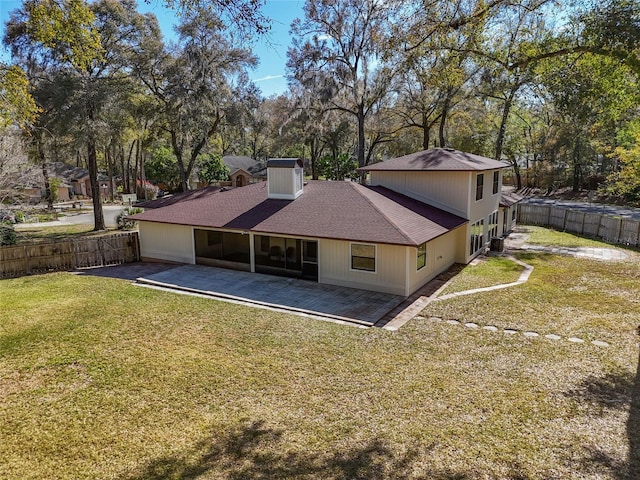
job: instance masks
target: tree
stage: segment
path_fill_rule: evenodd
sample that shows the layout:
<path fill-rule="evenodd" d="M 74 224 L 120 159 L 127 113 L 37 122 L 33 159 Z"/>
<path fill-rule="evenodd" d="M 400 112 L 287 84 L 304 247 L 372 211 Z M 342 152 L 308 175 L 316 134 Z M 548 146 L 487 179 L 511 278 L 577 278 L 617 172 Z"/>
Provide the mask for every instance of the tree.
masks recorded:
<path fill-rule="evenodd" d="M 226 181 L 229 177 L 229 169 L 222 160 L 222 156 L 218 154 L 203 154 L 198 157 L 198 175 L 201 181 L 205 182 L 208 185 L 216 181 Z"/>
<path fill-rule="evenodd" d="M 620 168 L 608 176 L 606 191 L 616 195 L 623 196 L 628 199 L 636 201 L 640 200 L 640 123 L 636 120 L 629 125 L 627 130 L 622 133 L 620 140 L 622 144 L 615 149 L 610 155 L 620 162 Z"/>
<path fill-rule="evenodd" d="M 255 65 L 256 59 L 249 51 L 234 46 L 233 38 L 226 34 L 220 20 L 210 13 L 202 12 L 185 16 L 177 28 L 179 43 L 177 49 L 170 50 L 157 39 L 154 44 L 155 51 L 149 49 L 136 59 L 137 75 L 156 99 L 156 106 L 161 117 L 161 128 L 170 136 L 170 143 L 177 162 L 182 187 L 185 191 L 189 189 L 189 180 L 197 158 L 231 111 L 235 108 L 234 99 L 244 96 L 252 87 L 245 74 L 245 68 Z"/>
<path fill-rule="evenodd" d="M 29 91 L 29 85 L 24 71 L 19 66 L 9 66 L 0 62 L 0 132 L 12 125 L 17 125 L 24 128 L 34 122 L 38 114 L 39 110 L 34 100 Z"/>
<path fill-rule="evenodd" d="M 31 80 L 41 82 L 41 86 L 35 85 L 50 100 L 48 118 L 60 128 L 68 128 L 61 119 L 72 119 L 78 136 L 84 139 L 87 163 L 90 177 L 94 214 L 94 230 L 101 230 L 105 228 L 98 177 L 98 150 L 105 103 L 121 97 L 126 90 L 127 71 L 130 52 L 138 47 L 141 39 L 153 24 L 152 17 L 145 17 L 137 14 L 135 0 L 102 0 L 89 5 L 82 0 L 29 0 L 18 10 L 12 14 L 4 41 L 12 47 L 13 56 L 25 66 Z M 36 128 L 40 159 L 44 162 L 43 141 L 43 129 Z M 55 90 L 61 95 L 54 98 L 42 87 L 47 84 L 66 85 Z"/>
<path fill-rule="evenodd" d="M 28 187 L 40 183 L 41 177 L 36 165 L 27 161 L 27 143 L 20 131 L 17 127 L 13 126 L 0 131 L 0 204 L 10 203 L 22 200 L 21 195 L 21 188 Z"/>
<path fill-rule="evenodd" d="M 218 16 L 226 18 L 245 36 L 250 36 L 253 34 L 266 34 L 270 28 L 270 20 L 263 15 L 260 10 L 267 0 L 164 0 L 164 4 L 168 7 L 172 8 L 176 8 L 184 14 L 193 14 L 205 10 L 208 14 L 212 13 Z M 146 3 L 152 3 L 153 0 L 145 0 Z"/>
<path fill-rule="evenodd" d="M 358 175 L 356 169 L 358 168 L 357 163 L 348 153 L 341 153 L 334 157 L 330 156 L 324 156 L 320 159 L 318 167 L 320 174 L 324 176 L 327 180 L 333 180 L 338 181 L 357 178 Z"/>
<path fill-rule="evenodd" d="M 291 80 L 307 88 L 315 85 L 325 92 L 325 97 L 331 108 L 352 116 L 356 122 L 357 138 L 356 155 L 359 167 L 366 166 L 366 121 L 378 101 L 387 95 L 394 72 L 381 64 L 382 55 L 389 33 L 389 21 L 392 14 L 391 4 L 377 0 L 308 0 L 304 5 L 305 20 L 296 20 L 291 26 L 294 35 L 293 46 L 289 49 L 287 66 L 291 73 Z"/>

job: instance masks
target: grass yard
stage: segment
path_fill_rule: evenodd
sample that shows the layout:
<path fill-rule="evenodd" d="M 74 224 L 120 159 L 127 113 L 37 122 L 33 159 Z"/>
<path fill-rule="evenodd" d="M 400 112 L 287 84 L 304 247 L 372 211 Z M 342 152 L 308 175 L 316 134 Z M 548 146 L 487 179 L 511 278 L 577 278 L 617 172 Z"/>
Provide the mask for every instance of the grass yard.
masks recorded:
<path fill-rule="evenodd" d="M 446 295 L 463 291 L 503 284 L 517 281 L 524 268 L 520 265 L 507 258 L 497 256 L 495 257 L 482 257 L 475 260 L 472 264 L 466 265 L 450 284 L 446 286 L 440 295 Z"/>
<path fill-rule="evenodd" d="M 122 280 L 58 273 L 0 281 L 0 479 L 260 479 L 283 478 L 318 479 L 636 479 L 640 470 L 640 380 L 637 376 L 639 348 L 636 328 L 640 318 L 640 261 L 634 253 L 628 262 L 608 263 L 539 254 L 518 255 L 536 268 L 527 284 L 495 292 L 431 303 L 423 315 L 435 316 L 607 341 L 608 347 L 505 335 L 428 320 L 414 320 L 396 332 L 349 327 L 214 301 L 135 287 Z M 496 278 L 496 269 L 511 275 L 508 265 L 495 265 L 486 276 Z"/>

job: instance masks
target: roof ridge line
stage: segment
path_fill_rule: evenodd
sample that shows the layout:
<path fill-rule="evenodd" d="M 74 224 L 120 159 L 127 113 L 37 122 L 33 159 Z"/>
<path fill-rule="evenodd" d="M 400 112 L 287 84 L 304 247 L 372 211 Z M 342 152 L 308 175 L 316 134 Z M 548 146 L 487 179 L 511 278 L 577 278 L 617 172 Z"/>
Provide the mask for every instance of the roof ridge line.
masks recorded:
<path fill-rule="evenodd" d="M 415 241 L 407 235 L 405 233 L 394 221 L 389 218 L 387 214 L 382 211 L 366 196 L 356 187 L 354 185 L 353 189 L 354 188 L 358 194 L 368 202 L 381 216 L 385 218 L 390 225 L 404 238 L 413 245 Z M 349 182 L 360 187 L 361 187 L 379 195 L 380 194 L 371 189 L 367 186 L 354 182 Z M 388 198 L 383 196 L 386 199 L 395 203 L 397 203 Z"/>

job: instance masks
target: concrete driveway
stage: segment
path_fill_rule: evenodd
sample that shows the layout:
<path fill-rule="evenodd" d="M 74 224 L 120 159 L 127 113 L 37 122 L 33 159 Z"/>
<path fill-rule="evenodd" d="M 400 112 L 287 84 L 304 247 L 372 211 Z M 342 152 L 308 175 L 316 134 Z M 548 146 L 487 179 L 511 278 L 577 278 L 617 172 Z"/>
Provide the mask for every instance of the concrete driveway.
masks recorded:
<path fill-rule="evenodd" d="M 372 326 L 405 300 L 402 296 L 373 292 L 359 289 L 320 284 L 310 281 L 196 265 L 182 265 L 139 277 L 136 282 L 141 285 L 186 293 L 197 294 L 228 301 L 293 313 L 329 320 L 360 325 L 366 327 Z"/>

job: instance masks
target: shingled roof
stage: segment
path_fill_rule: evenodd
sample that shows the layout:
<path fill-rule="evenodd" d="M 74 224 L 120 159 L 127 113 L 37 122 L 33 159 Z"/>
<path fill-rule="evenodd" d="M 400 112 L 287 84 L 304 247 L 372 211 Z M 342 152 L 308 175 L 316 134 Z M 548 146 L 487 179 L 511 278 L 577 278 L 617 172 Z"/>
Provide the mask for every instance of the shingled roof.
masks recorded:
<path fill-rule="evenodd" d="M 204 188 L 182 192 L 157 198 L 153 200 L 148 200 L 136 202 L 134 206 L 146 209 L 151 209 L 160 208 L 189 200 L 191 200 L 205 196 L 220 190 L 222 188 L 215 186 L 209 186 Z"/>
<path fill-rule="evenodd" d="M 428 205 L 382 187 L 368 187 L 352 182 L 309 181 L 304 188 L 304 194 L 294 200 L 267 199 L 267 183 L 259 183 L 227 191 L 211 191 L 202 195 L 190 197 L 171 205 L 146 211 L 131 218 L 136 220 L 210 228 L 218 228 L 276 235 L 283 235 L 414 246 L 433 239 L 466 223 L 465 219 Z"/>
<path fill-rule="evenodd" d="M 504 168 L 508 166 L 504 163 L 488 158 L 447 148 L 436 148 L 423 151 L 388 160 L 364 167 L 360 168 L 361 171 L 480 171 Z"/>

